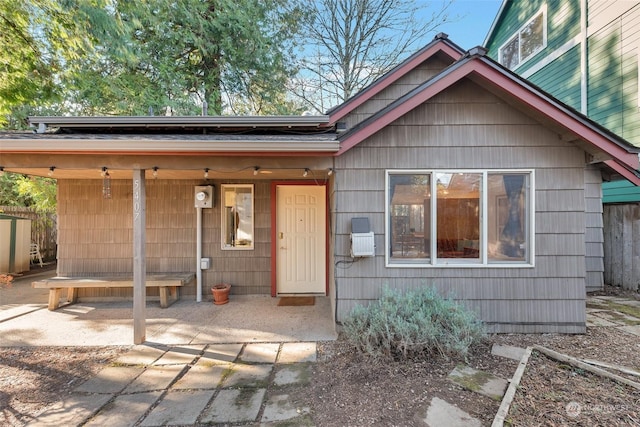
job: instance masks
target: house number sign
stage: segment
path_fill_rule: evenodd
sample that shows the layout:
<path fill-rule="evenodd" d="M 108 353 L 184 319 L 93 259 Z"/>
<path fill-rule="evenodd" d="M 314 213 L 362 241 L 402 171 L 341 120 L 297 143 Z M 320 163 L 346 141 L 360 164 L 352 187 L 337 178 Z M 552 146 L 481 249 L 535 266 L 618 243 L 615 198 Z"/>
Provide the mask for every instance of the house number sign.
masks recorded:
<path fill-rule="evenodd" d="M 134 202 L 133 206 L 134 212 L 134 220 L 137 220 L 139 218 L 141 209 L 140 198 L 140 180 L 135 178 L 134 183 L 134 195 L 133 193 Z"/>

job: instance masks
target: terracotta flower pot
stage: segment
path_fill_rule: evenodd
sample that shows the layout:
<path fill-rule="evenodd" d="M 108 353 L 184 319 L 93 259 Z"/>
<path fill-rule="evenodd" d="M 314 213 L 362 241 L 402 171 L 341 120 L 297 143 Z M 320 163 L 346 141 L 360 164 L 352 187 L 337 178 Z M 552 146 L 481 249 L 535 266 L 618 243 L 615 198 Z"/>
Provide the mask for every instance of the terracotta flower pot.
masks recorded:
<path fill-rule="evenodd" d="M 213 299 L 214 304 L 219 305 L 228 303 L 229 299 L 229 294 L 231 286 L 230 284 L 222 283 L 223 284 L 218 284 L 212 287 Z"/>

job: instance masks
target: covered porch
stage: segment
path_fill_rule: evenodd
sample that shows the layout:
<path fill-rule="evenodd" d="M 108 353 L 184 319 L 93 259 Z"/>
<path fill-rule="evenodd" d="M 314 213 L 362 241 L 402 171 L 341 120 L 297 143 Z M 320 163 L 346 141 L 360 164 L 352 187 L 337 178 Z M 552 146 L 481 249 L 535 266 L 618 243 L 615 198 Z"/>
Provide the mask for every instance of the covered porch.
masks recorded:
<path fill-rule="evenodd" d="M 182 299 L 167 308 L 161 309 L 158 301 L 148 301 L 146 308 L 146 344 L 180 345 L 213 343 L 326 341 L 337 338 L 329 297 L 315 297 L 315 304 L 304 306 L 278 306 L 279 298 L 273 298 L 267 295 L 238 295 L 232 297 L 229 303 L 221 306 L 208 302 L 197 303 L 192 299 Z M 2 346 L 85 346 L 130 345 L 133 334 L 132 301 L 89 302 L 66 305 L 55 311 L 47 310 L 47 290 L 30 288 L 33 277 L 16 278 L 12 288 L 2 290 L 0 302 L 0 334 L 3 338 Z"/>
<path fill-rule="evenodd" d="M 282 243 L 287 234 L 276 227 L 276 189 L 280 186 L 297 186 L 301 188 L 322 188 L 321 198 L 326 201 L 333 170 L 333 154 L 338 148 L 333 128 L 324 117 L 238 118 L 193 117 L 187 118 L 36 118 L 39 132 L 35 134 L 14 134 L 2 137 L 3 148 L 2 169 L 7 172 L 50 177 L 58 180 L 58 275 L 73 278 L 126 276 L 132 283 L 132 288 L 80 289 L 77 294 L 79 303 L 133 301 L 133 317 L 130 313 L 121 320 L 133 318 L 135 344 L 150 340 L 152 314 L 144 309 L 148 296 L 156 296 L 156 290 L 145 291 L 144 280 L 151 274 L 195 274 L 196 280 L 181 288 L 181 301 L 171 307 L 193 312 L 200 311 L 183 305 L 190 302 L 208 304 L 212 286 L 218 283 L 232 283 L 232 297 L 246 297 L 246 313 L 261 313 L 264 325 L 270 323 L 269 310 L 250 306 L 251 297 L 277 304 L 269 296 L 310 293 L 321 299 L 331 297 L 328 275 L 328 238 L 306 259 L 319 260 L 316 253 L 325 255 L 313 270 L 323 273 L 311 291 L 294 287 L 284 291 L 276 285 L 282 281 L 278 273 L 297 263 L 277 264 L 289 246 Z M 328 208 L 325 202 L 315 217 L 326 219 L 318 228 L 325 238 L 329 235 L 327 227 Z M 205 205 L 198 198 L 203 189 L 207 192 Z M 326 302 L 331 311 L 327 317 L 333 322 L 332 303 Z"/>

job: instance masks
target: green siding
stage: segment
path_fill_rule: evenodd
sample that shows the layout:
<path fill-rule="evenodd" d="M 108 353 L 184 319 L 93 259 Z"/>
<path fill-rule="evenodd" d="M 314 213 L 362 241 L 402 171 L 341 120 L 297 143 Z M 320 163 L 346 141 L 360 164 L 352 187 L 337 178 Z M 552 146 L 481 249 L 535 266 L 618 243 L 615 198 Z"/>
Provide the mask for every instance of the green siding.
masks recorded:
<path fill-rule="evenodd" d="M 576 110 L 580 110 L 581 99 L 580 53 L 580 46 L 576 46 L 570 50 L 559 58 L 541 70 L 529 77 L 530 81 L 563 102 Z"/>
<path fill-rule="evenodd" d="M 633 144 L 640 146 L 640 113 L 638 65 L 640 58 L 640 1 L 629 2 L 604 0 L 587 0 L 589 35 L 587 50 L 587 109 L 587 113 L 590 118 Z M 522 74 L 548 57 L 580 33 L 580 0 L 534 0 L 530 2 L 517 0 L 507 2 L 490 35 L 486 46 L 492 58 L 497 59 L 499 47 L 504 43 L 546 3 L 547 9 L 548 40 L 547 48 L 513 71 Z M 573 108 L 580 110 L 581 105 L 580 80 L 580 44 L 578 44 L 546 66 L 528 77 L 530 81 Z M 614 192 L 607 186 L 620 184 L 611 182 L 603 187 L 604 201 L 608 203 L 640 201 L 640 190 L 630 184 L 628 189 L 622 192 Z"/>
<path fill-rule="evenodd" d="M 617 19 L 590 37 L 588 47 L 589 55 L 588 88 L 589 94 L 588 107 L 589 117 L 636 145 L 640 145 L 640 114 L 638 110 L 638 55 L 636 49 L 625 49 L 625 38 L 626 34 L 623 30 L 622 19 Z"/>
<path fill-rule="evenodd" d="M 538 11 L 544 2 L 544 0 L 533 0 L 529 1 L 507 1 L 500 20 L 496 24 L 494 33 L 485 47 L 488 49 L 489 56 L 497 61 L 499 55 L 498 51 L 501 46 L 514 35 L 516 31 Z"/>
<path fill-rule="evenodd" d="M 640 202 L 640 188 L 625 180 L 620 181 L 608 182 L 603 183 L 603 203 L 617 203 Z"/>
<path fill-rule="evenodd" d="M 569 40 L 580 33 L 580 9 L 579 0 L 544 1 L 540 0 L 522 1 L 518 0 L 508 2 L 499 21 L 496 25 L 494 34 L 490 38 L 486 47 L 490 56 L 497 61 L 499 54 L 499 48 L 507 41 L 530 19 L 538 12 L 543 5 L 547 4 L 547 47 L 514 70 L 520 74 L 526 71 L 538 62 L 564 44 Z"/>
<path fill-rule="evenodd" d="M 589 95 L 588 104 L 588 111 L 591 118 L 620 135 L 622 128 L 623 84 L 621 51 L 620 53 L 621 30 L 619 22 L 615 21 L 588 39 L 588 47 L 588 91 Z"/>

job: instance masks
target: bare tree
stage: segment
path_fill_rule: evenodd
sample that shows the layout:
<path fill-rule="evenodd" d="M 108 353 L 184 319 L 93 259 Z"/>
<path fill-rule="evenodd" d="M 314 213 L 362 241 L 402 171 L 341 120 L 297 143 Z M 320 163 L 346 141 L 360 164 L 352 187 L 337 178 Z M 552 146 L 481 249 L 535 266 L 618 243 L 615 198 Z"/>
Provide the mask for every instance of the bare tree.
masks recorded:
<path fill-rule="evenodd" d="M 443 0 L 437 7 L 428 2 L 409 0 L 317 0 L 309 3 L 311 9 L 306 22 L 307 46 L 306 56 L 301 62 L 299 75 L 294 84 L 293 92 L 320 113 L 344 101 L 398 64 L 403 58 L 426 42 L 427 37 L 441 25 L 457 18 L 448 16 L 448 8 L 454 0 Z"/>

